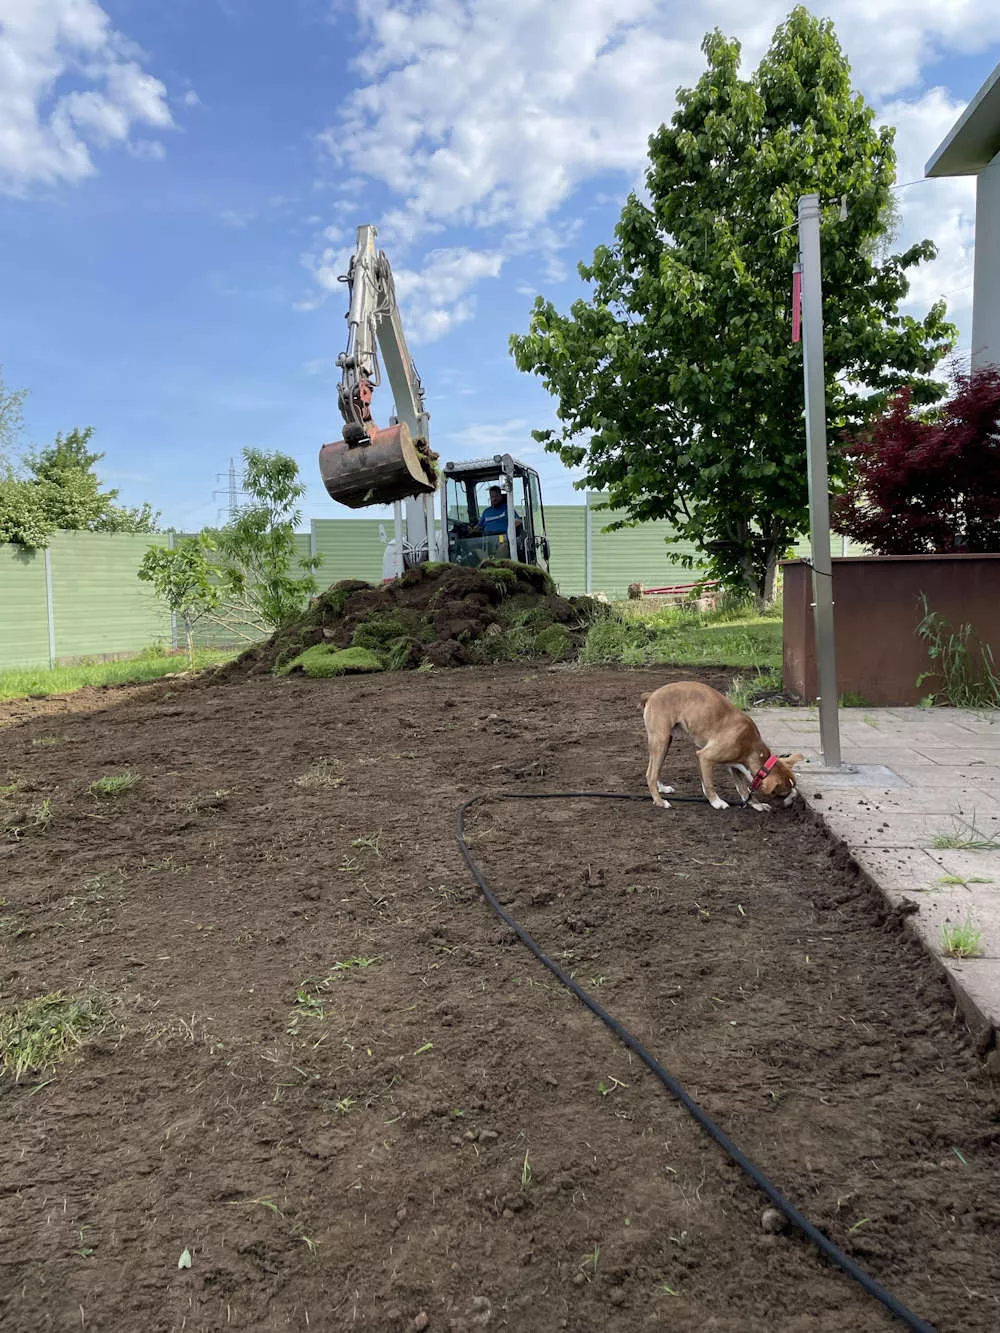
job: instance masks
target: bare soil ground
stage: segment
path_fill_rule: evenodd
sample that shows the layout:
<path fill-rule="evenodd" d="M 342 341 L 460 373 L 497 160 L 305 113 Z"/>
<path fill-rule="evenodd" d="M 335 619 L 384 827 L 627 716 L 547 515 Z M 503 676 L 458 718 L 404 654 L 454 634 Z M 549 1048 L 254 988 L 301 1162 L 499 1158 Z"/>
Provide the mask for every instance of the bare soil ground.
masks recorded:
<path fill-rule="evenodd" d="M 880 1307 L 794 1235 L 765 1235 L 759 1194 L 614 1038 L 512 939 L 471 886 L 454 844 L 455 806 L 480 789 L 642 791 L 645 759 L 638 694 L 691 671 L 619 672 L 542 667 L 399 674 L 326 681 L 252 679 L 207 687 L 156 685 L 95 698 L 4 710 L 0 770 L 23 780 L 18 800 L 50 800 L 51 824 L 0 847 L 0 1003 L 94 987 L 114 997 L 119 1023 L 68 1065 L 3 1086 L 0 1098 L 0 1327 L 9 1330 L 515 1330 L 843 1333 L 896 1327 Z M 983 1076 L 944 982 L 839 847 L 808 814 L 626 804 L 520 802 L 477 807 L 469 822 L 476 856 L 511 911 L 660 1058 L 814 1222 L 940 1331 L 1000 1327 L 1000 1097 Z M 697 789 L 691 746 L 675 744 L 664 776 L 683 792 Z M 89 783 L 131 769 L 142 780 L 119 798 L 95 801 Z"/>

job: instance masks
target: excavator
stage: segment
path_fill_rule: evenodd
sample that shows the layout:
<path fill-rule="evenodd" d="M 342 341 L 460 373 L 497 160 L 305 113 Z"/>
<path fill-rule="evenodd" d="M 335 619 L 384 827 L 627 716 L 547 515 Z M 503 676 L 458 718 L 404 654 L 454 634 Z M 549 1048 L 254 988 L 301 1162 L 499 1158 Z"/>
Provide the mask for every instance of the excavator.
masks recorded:
<path fill-rule="evenodd" d="M 474 566 L 489 558 L 514 559 L 548 568 L 549 552 L 540 482 L 537 472 L 508 454 L 442 464 L 432 450 L 423 387 L 407 348 L 388 257 L 376 247 L 377 229 L 370 224 L 357 227 L 356 247 L 343 278 L 349 293 L 347 348 L 335 362 L 341 371 L 337 402 L 344 422 L 342 438 L 322 446 L 319 458 L 320 472 L 330 498 L 353 509 L 392 504 L 395 524 L 394 539 L 386 543 L 382 577 L 388 580 L 425 561 L 441 561 Z M 378 428 L 372 414 L 372 398 L 382 381 L 379 352 L 393 396 L 395 412 L 386 427 Z M 441 495 L 440 525 L 435 514 L 435 496 Z"/>

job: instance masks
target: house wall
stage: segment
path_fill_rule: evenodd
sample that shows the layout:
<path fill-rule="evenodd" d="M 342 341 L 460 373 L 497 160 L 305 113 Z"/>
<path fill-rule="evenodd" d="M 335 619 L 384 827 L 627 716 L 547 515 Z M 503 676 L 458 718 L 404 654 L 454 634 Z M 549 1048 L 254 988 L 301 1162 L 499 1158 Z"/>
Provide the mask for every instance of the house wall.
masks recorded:
<path fill-rule="evenodd" d="M 1000 152 L 978 176 L 976 217 L 972 346 L 972 368 L 989 364 L 1000 364 Z"/>

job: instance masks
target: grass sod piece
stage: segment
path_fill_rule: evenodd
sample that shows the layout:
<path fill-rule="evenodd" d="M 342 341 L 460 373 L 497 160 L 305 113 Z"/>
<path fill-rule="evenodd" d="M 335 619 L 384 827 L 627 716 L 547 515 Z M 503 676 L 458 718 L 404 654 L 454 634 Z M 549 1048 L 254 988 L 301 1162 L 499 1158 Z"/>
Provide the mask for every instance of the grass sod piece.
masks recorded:
<path fill-rule="evenodd" d="M 109 799 L 117 797 L 136 786 L 140 780 L 140 775 L 129 771 L 119 774 L 105 775 L 91 783 L 88 789 L 89 793 L 96 799 Z"/>
<path fill-rule="evenodd" d="M 355 673 L 375 673 L 385 670 L 381 657 L 367 648 L 355 647 L 338 650 L 323 644 L 317 644 L 303 652 L 280 669 L 280 674 L 285 675 L 299 669 L 311 678 L 326 678 Z"/>
<path fill-rule="evenodd" d="M 57 991 L 15 1005 L 0 1012 L 0 1068 L 18 1080 L 28 1071 L 51 1069 L 109 1026 L 114 1019 L 107 999 L 97 993 L 76 997 L 68 997 Z"/>

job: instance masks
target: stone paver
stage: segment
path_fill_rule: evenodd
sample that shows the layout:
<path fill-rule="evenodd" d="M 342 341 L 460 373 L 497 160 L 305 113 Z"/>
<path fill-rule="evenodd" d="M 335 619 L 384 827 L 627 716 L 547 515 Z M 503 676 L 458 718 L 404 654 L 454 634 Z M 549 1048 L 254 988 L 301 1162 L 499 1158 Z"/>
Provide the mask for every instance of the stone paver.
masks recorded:
<path fill-rule="evenodd" d="M 991 1069 L 1000 1074 L 1000 715 L 956 709 L 882 708 L 840 710 L 842 772 L 823 769 L 816 708 L 753 709 L 752 715 L 769 745 L 778 752 L 800 751 L 805 757 L 798 786 L 807 804 L 820 815 L 895 907 L 904 901 L 917 907 L 905 919 L 943 967 L 967 1021 L 978 1032 Z M 978 932 L 978 955 L 967 959 L 946 956 L 944 930 L 963 926 Z M 941 846 L 941 840 L 993 842 L 993 847 Z"/>

